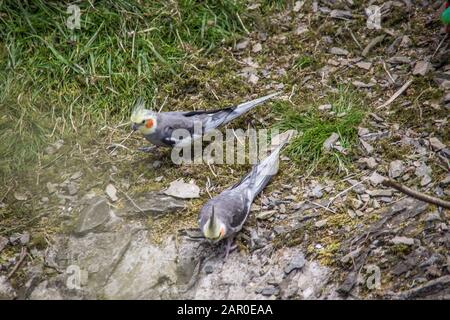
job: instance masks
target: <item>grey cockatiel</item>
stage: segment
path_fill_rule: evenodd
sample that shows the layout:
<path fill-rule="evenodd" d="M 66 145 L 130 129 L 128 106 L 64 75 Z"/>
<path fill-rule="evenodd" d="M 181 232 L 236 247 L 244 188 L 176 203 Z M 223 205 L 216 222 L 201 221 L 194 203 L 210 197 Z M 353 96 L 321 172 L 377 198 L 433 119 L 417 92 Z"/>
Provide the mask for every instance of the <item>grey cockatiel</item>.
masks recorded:
<path fill-rule="evenodd" d="M 280 93 L 275 93 L 235 106 L 217 110 L 178 112 L 162 112 L 158 113 L 145 109 L 142 99 L 136 105 L 131 115 L 132 128 L 141 132 L 148 141 L 157 146 L 168 146 L 170 147 L 184 145 L 212 130 L 228 123 L 256 106 L 273 97 Z M 185 129 L 184 131 L 189 133 L 190 137 L 181 137 L 173 134 L 176 129 Z"/>
<path fill-rule="evenodd" d="M 208 201 L 202 208 L 199 215 L 199 226 L 205 237 L 214 242 L 227 238 L 228 242 L 226 252 L 226 257 L 230 249 L 230 245 L 234 235 L 240 231 L 249 214 L 251 205 L 257 195 L 263 190 L 270 180 L 278 172 L 278 160 L 280 151 L 285 144 L 295 135 L 295 131 L 292 130 L 278 136 L 278 143 L 269 156 L 259 163 L 255 165 L 249 173 L 239 182 Z"/>

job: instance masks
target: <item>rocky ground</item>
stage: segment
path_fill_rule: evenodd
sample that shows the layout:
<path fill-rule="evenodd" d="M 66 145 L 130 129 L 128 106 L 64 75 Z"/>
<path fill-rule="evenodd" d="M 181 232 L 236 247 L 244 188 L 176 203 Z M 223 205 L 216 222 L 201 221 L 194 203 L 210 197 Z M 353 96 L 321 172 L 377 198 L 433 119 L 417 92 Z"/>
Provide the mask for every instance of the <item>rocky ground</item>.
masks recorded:
<path fill-rule="evenodd" d="M 208 298 L 225 299 L 385 299 L 450 298 L 450 253 L 449 211 L 411 198 L 380 184 L 382 177 L 389 177 L 418 191 L 448 200 L 450 196 L 450 139 L 448 117 L 450 106 L 450 41 L 436 17 L 438 10 L 437 2 L 385 1 L 383 7 L 382 30 L 368 30 L 361 1 L 318 1 L 317 10 L 294 3 L 269 18 L 263 29 L 251 32 L 232 47 L 225 47 L 208 59 L 192 61 L 190 78 L 165 105 L 169 110 L 208 107 L 219 96 L 238 102 L 276 89 L 285 92 L 279 100 L 296 107 L 299 114 L 312 106 L 324 115 L 331 112 L 326 96 L 337 93 L 339 85 L 348 85 L 363 98 L 365 115 L 358 127 L 357 145 L 348 151 L 338 135 L 330 135 L 324 148 L 342 154 L 345 160 L 336 167 L 317 166 L 313 168 L 285 155 L 279 173 L 254 204 L 250 218 L 236 240 L 238 247 L 225 261 L 221 256 L 222 248 L 204 242 L 196 228 L 198 211 L 204 201 L 239 179 L 250 166 L 202 165 L 173 165 L 168 150 L 148 155 L 134 151 L 145 142 L 137 135 L 129 136 L 124 124 L 99 128 L 95 137 L 80 134 L 78 139 L 61 139 L 43 151 L 47 162 L 21 183 L 6 188 L 0 203 L 2 210 L 15 210 L 20 217 L 32 211 L 32 218 L 2 230 L 0 237 L 0 297 L 8 299 L 78 299 L 89 298 L 112 299 Z M 269 103 L 249 117 L 245 124 L 277 123 Z M 171 183 L 181 177 L 190 184 L 190 197 L 185 199 L 164 193 Z M 253 96 L 239 97 L 241 84 L 252 88 Z"/>

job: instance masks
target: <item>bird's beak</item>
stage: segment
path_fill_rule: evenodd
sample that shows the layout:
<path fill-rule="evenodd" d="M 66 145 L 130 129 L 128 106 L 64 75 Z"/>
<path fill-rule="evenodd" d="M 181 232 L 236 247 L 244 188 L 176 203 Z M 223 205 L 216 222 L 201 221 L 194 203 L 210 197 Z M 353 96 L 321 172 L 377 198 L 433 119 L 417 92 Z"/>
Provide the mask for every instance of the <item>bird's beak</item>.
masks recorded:
<path fill-rule="evenodd" d="M 139 127 L 137 127 L 139 126 L 135 123 L 132 124 L 132 129 L 133 131 L 137 131 Z"/>

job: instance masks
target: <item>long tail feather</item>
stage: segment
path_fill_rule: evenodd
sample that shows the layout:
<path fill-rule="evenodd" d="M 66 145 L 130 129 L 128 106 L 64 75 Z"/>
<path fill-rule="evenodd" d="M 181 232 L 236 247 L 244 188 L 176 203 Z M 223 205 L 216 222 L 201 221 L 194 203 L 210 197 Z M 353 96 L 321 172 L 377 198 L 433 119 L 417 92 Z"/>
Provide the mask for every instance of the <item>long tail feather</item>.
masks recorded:
<path fill-rule="evenodd" d="M 277 92 L 272 94 L 249 101 L 238 105 L 233 111 L 237 114 L 233 119 L 238 116 L 246 112 L 260 104 L 280 94 L 282 92 Z"/>
<path fill-rule="evenodd" d="M 232 188 L 234 188 L 238 186 L 244 188 L 248 191 L 248 198 L 251 204 L 254 199 L 266 186 L 272 177 L 277 174 L 278 170 L 279 155 L 281 150 L 292 138 L 296 133 L 294 130 L 290 130 L 277 136 L 271 140 L 276 141 L 276 145 L 274 145 L 271 154 L 259 163 L 255 165 L 247 176 L 242 179 L 240 183 Z"/>
<path fill-rule="evenodd" d="M 218 111 L 216 115 L 209 119 L 204 125 L 204 130 L 207 131 L 218 127 L 226 124 L 260 104 L 276 96 L 282 92 L 278 92 L 263 97 L 240 104 L 233 108 L 228 108 L 221 111 Z"/>

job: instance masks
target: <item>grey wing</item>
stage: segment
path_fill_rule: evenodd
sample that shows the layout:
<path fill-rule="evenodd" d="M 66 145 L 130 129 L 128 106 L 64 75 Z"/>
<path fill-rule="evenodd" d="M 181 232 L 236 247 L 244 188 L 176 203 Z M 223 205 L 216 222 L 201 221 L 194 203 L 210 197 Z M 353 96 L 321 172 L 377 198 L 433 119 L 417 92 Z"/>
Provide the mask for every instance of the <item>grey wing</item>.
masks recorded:
<path fill-rule="evenodd" d="M 182 112 L 167 112 L 165 113 L 159 113 L 158 116 L 158 131 L 159 139 L 168 145 L 174 146 L 187 139 L 190 138 L 193 133 L 194 129 L 194 125 L 192 120 L 184 117 Z"/>
<path fill-rule="evenodd" d="M 209 200 L 200 210 L 199 221 L 200 228 L 202 228 L 211 216 L 212 212 L 212 207 L 214 207 L 214 212 L 227 226 L 227 237 L 237 232 L 241 229 L 247 218 L 250 208 L 248 201 L 245 196 L 239 191 L 227 189 L 217 196 Z"/>
<path fill-rule="evenodd" d="M 280 92 L 262 97 L 249 101 L 239 104 L 239 105 L 221 109 L 211 110 L 196 111 L 182 112 L 171 112 L 172 114 L 176 114 L 178 118 L 184 118 L 184 121 L 190 122 L 192 124 L 196 122 L 200 122 L 204 133 L 221 126 L 226 124 L 231 121 L 248 111 L 267 100 L 279 94 Z"/>
<path fill-rule="evenodd" d="M 232 115 L 234 108 L 230 107 L 228 108 L 215 110 L 203 111 L 196 111 L 186 112 L 182 115 L 193 122 L 197 122 L 201 123 L 201 127 L 203 132 L 207 132 L 224 124 L 229 122 L 228 118 L 231 113 Z"/>
<path fill-rule="evenodd" d="M 232 215 L 229 220 L 229 224 L 232 229 L 236 232 L 240 230 L 247 219 L 250 209 L 251 203 L 245 194 L 238 192 L 233 192 L 230 194 L 233 200 L 231 200 L 229 206 L 230 210 L 228 211 L 232 213 Z"/>
<path fill-rule="evenodd" d="M 205 118 L 203 124 L 203 128 L 204 132 L 207 132 L 211 130 L 219 127 L 229 122 L 237 116 L 235 116 L 232 118 L 230 117 L 234 112 L 233 108 L 228 108 L 213 114 L 208 117 Z"/>

